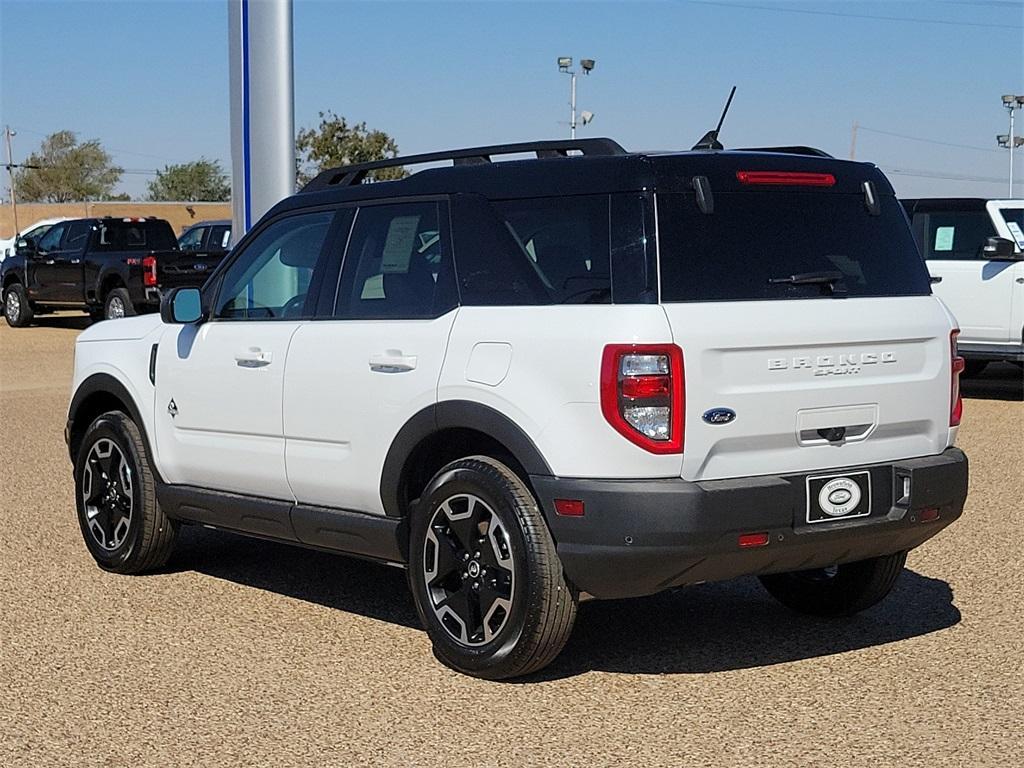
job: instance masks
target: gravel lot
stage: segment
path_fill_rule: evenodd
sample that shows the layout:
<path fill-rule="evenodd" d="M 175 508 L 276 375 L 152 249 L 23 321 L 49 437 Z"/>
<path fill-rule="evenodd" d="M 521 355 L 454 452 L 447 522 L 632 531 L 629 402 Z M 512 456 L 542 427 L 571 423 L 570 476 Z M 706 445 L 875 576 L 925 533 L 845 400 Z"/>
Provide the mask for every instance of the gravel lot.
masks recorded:
<path fill-rule="evenodd" d="M 1021 739 L 1024 698 L 1024 575 L 1019 543 L 1024 526 L 1024 408 L 1019 368 L 998 365 L 965 386 L 969 398 L 959 441 L 972 460 L 971 494 L 962 520 L 909 556 L 908 569 L 887 601 L 854 619 L 831 622 L 796 617 L 777 605 L 750 579 L 692 588 L 641 600 L 585 603 L 567 650 L 540 678 L 510 685 L 475 681 L 450 672 L 433 659 L 399 570 L 194 528 L 187 529 L 166 572 L 146 577 L 120 577 L 100 572 L 86 552 L 75 520 L 71 475 L 62 435 L 69 393 L 73 342 L 83 323 L 69 315 L 23 331 L 0 327 L 0 694 L 0 766 L 383 765 L 752 765 L 1003 766 L 1024 764 Z"/>

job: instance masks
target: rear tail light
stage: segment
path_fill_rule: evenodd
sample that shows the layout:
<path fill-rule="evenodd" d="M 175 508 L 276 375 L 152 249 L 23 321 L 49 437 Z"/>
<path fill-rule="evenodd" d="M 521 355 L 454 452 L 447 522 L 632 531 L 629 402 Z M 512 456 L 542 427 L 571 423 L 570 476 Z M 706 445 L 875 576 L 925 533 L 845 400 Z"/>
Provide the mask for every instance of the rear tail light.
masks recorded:
<path fill-rule="evenodd" d="M 142 262 L 143 270 L 143 285 L 149 287 L 157 285 L 157 260 L 155 256 L 150 255 L 143 258 Z"/>
<path fill-rule="evenodd" d="M 615 344 L 606 346 L 603 353 L 601 375 L 601 404 L 604 417 L 614 429 L 635 444 L 650 452 L 658 454 L 680 453 L 683 449 L 685 391 L 682 349 L 671 344 L 655 345 Z"/>
<path fill-rule="evenodd" d="M 957 340 L 960 330 L 955 328 L 950 334 L 951 378 L 950 416 L 949 427 L 959 426 L 961 422 L 963 406 L 960 390 L 960 376 L 965 368 L 965 359 L 959 355 Z"/>
<path fill-rule="evenodd" d="M 836 180 L 833 174 L 825 173 L 799 172 L 769 171 L 736 171 L 736 177 L 742 184 L 755 185 L 808 186 L 819 187 L 831 187 L 835 185 Z"/>

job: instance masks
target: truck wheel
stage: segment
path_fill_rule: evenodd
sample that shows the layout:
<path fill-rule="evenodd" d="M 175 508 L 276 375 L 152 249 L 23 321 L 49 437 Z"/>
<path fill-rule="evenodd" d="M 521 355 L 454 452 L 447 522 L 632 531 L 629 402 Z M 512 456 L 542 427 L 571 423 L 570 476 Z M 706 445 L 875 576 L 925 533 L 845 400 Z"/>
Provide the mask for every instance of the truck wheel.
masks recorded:
<path fill-rule="evenodd" d="M 577 593 L 566 581 L 558 554 L 537 503 L 524 483 L 506 465 L 479 455 L 450 463 L 436 474 L 411 513 L 409 581 L 416 606 L 439 660 L 462 673 L 488 679 L 502 679 L 528 674 L 547 666 L 562 650 L 572 630 L 577 607 Z"/>
<path fill-rule="evenodd" d="M 104 306 L 104 317 L 109 320 L 137 315 L 127 290 L 124 288 L 115 288 L 109 292 L 106 298 Z"/>
<path fill-rule="evenodd" d="M 20 283 L 12 283 L 4 294 L 4 315 L 7 322 L 11 327 L 24 327 L 30 324 L 35 313 L 23 287 Z"/>
<path fill-rule="evenodd" d="M 152 570 L 165 565 L 172 551 L 178 525 L 165 516 L 156 499 L 154 478 L 148 460 L 148 449 L 136 424 L 122 412 L 111 411 L 98 416 L 87 429 L 76 458 L 74 472 L 78 520 L 88 550 L 100 567 L 116 573 L 133 574 Z"/>
<path fill-rule="evenodd" d="M 984 360 L 967 360 L 965 366 L 963 373 L 963 376 L 967 378 L 973 378 L 979 376 L 984 371 L 988 364 L 988 361 Z"/>
<path fill-rule="evenodd" d="M 821 616 L 849 616 L 875 605 L 888 595 L 904 567 L 907 553 L 903 551 L 894 554 L 826 568 L 761 576 L 760 580 L 765 589 L 780 602 L 797 612 Z"/>

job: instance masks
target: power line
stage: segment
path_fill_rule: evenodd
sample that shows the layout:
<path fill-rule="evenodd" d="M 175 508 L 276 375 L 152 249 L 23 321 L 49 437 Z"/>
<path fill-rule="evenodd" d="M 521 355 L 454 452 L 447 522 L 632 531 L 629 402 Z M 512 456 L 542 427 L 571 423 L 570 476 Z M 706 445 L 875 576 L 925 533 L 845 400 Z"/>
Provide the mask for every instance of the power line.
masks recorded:
<path fill-rule="evenodd" d="M 123 154 L 154 159 L 161 160 L 167 163 L 176 164 L 185 162 L 178 160 L 152 154 L 120 149 L 100 144 L 104 150 L 114 154 Z M 21 132 L 46 138 L 53 134 L 44 133 L 30 129 L 20 128 L 14 128 L 15 132 Z"/>
<path fill-rule="evenodd" d="M 880 129 L 875 129 L 858 124 L 858 130 L 895 137 L 908 140 L 944 146 L 974 150 L 978 151 L 999 153 L 1000 150 L 988 147 L 948 142 L 920 137 L 888 131 Z"/>
<path fill-rule="evenodd" d="M 1009 30 L 1024 30 L 1022 25 L 959 21 L 917 17 L 902 17 L 852 13 L 798 8 L 788 8 L 726 2 L 717 2 L 713 0 L 684 0 L 691 4 L 699 4 L 727 8 L 755 10 L 848 18 L 855 18 L 887 21 L 936 24 L 952 26 L 987 28 Z"/>

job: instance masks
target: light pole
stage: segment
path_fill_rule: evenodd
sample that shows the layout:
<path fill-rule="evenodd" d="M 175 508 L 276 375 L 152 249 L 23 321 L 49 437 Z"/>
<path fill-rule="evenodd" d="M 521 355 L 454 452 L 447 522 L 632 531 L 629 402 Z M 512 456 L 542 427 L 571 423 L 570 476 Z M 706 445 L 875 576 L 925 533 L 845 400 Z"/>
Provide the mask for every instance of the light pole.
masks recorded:
<path fill-rule="evenodd" d="M 1015 136 L 1014 128 L 1015 110 L 1024 107 L 1024 95 L 1004 94 L 1002 98 L 1003 106 L 1009 111 L 1009 135 L 997 135 L 997 144 L 1009 149 L 1009 198 L 1014 196 L 1013 178 L 1014 172 L 1014 151 L 1016 147 L 1024 145 L 1024 138 Z"/>
<path fill-rule="evenodd" d="M 7 161 L 6 166 L 8 173 L 10 198 L 12 209 L 12 214 L 14 229 L 14 236 L 17 237 L 19 233 L 14 173 L 15 166 L 12 159 L 12 152 L 11 139 L 17 133 L 8 126 L 5 126 L 4 135 Z"/>
<path fill-rule="evenodd" d="M 575 140 L 577 123 L 576 114 L 576 84 L 577 72 L 572 69 L 573 59 L 569 57 L 559 57 L 557 60 L 559 71 L 570 76 L 571 81 L 570 98 L 571 117 L 570 122 L 570 138 Z M 595 67 L 595 59 L 580 59 L 580 66 L 584 75 L 588 75 Z M 591 122 L 594 116 L 592 112 L 584 111 L 581 115 L 583 126 Z"/>

